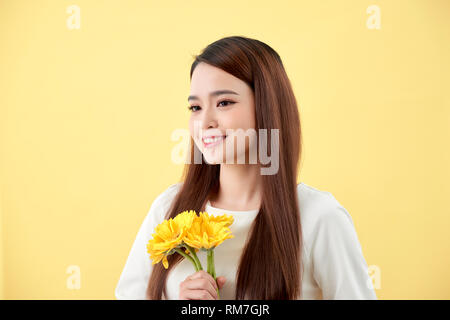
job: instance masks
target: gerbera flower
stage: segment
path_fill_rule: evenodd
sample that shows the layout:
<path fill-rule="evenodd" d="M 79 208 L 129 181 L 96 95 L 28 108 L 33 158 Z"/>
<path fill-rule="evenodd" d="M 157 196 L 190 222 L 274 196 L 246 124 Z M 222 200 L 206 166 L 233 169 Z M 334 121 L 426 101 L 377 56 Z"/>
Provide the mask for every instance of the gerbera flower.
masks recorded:
<path fill-rule="evenodd" d="M 229 239 L 234 237 L 228 227 L 234 220 L 232 216 L 225 215 L 217 217 L 210 216 L 205 212 L 200 212 L 200 216 L 195 216 L 190 229 L 188 229 L 183 240 L 185 243 L 193 248 L 200 249 L 209 249 L 214 248 L 221 244 L 224 240 Z"/>
<path fill-rule="evenodd" d="M 165 220 L 155 228 L 155 233 L 152 235 L 153 239 L 149 240 L 147 247 L 147 251 L 150 255 L 153 264 L 159 263 L 162 259 L 165 268 L 168 268 L 167 256 L 174 253 L 177 248 L 181 246 L 184 237 L 187 231 L 191 226 L 195 216 L 197 216 L 195 212 L 191 210 L 182 212 L 172 219 Z"/>

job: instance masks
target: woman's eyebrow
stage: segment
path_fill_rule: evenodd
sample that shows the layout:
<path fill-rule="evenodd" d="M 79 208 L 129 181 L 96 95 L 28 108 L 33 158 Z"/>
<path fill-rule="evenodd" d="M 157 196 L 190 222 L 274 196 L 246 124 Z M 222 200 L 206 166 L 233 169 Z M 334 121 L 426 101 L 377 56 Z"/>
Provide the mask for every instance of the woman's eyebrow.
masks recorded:
<path fill-rule="evenodd" d="M 211 97 L 212 96 L 218 96 L 224 94 L 232 94 L 239 95 L 239 94 L 231 90 L 217 90 L 212 92 L 208 95 Z M 190 100 L 199 100 L 199 98 L 198 97 L 194 95 L 190 95 L 188 98 L 188 102 Z"/>

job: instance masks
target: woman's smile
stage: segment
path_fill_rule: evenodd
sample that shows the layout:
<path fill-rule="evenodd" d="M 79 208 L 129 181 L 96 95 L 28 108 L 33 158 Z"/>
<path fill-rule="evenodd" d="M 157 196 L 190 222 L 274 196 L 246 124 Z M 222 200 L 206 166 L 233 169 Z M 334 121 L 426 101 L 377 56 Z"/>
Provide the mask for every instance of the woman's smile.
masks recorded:
<path fill-rule="evenodd" d="M 216 146 L 223 142 L 223 140 L 225 140 L 227 136 L 225 135 L 223 136 L 214 136 L 204 137 L 202 140 L 205 148 L 211 148 Z"/>

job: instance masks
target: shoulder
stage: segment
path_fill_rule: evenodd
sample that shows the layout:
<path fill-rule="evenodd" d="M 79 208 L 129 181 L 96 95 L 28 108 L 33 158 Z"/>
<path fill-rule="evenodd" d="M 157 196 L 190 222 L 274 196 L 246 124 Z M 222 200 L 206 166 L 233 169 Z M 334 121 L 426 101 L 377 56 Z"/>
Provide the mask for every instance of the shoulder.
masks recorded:
<path fill-rule="evenodd" d="M 170 207 L 175 197 L 182 186 L 182 182 L 172 184 L 168 187 L 156 197 L 152 203 L 149 211 L 148 216 L 153 216 L 156 218 L 163 218 Z"/>
<path fill-rule="evenodd" d="M 368 266 L 365 260 L 351 216 L 348 212 L 335 198 L 330 192 L 322 191 L 301 183 L 298 188 L 304 248 L 306 252 L 308 264 L 315 280 L 322 291 L 322 296 L 324 300 L 337 299 L 355 300 L 360 299 L 377 299 L 368 272 Z"/>
<path fill-rule="evenodd" d="M 309 222 L 320 220 L 328 217 L 337 215 L 345 217 L 351 221 L 351 216 L 330 192 L 317 189 L 302 182 L 297 185 L 297 191 L 302 218 Z"/>
<path fill-rule="evenodd" d="M 352 218 L 348 212 L 337 200 L 330 192 L 318 189 L 310 186 L 302 182 L 297 185 L 297 192 L 299 200 L 299 206 L 302 228 L 303 237 L 307 248 L 311 246 L 317 235 L 321 233 L 322 229 L 326 231 L 329 236 L 333 233 L 336 235 L 348 233 L 353 231 L 354 226 Z"/>
<path fill-rule="evenodd" d="M 176 196 L 182 185 L 182 181 L 178 183 L 172 184 L 168 187 L 155 198 L 154 202 L 158 203 L 159 204 L 166 204 L 167 202 L 171 202 L 175 196 Z"/>

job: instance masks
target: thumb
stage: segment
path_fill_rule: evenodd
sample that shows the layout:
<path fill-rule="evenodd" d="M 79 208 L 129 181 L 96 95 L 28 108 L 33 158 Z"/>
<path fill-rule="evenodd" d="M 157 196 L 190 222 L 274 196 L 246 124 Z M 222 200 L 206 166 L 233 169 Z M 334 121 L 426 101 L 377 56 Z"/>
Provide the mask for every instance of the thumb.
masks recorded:
<path fill-rule="evenodd" d="M 226 281 L 226 278 L 222 276 L 216 278 L 219 289 L 221 289 L 224 285 Z"/>

